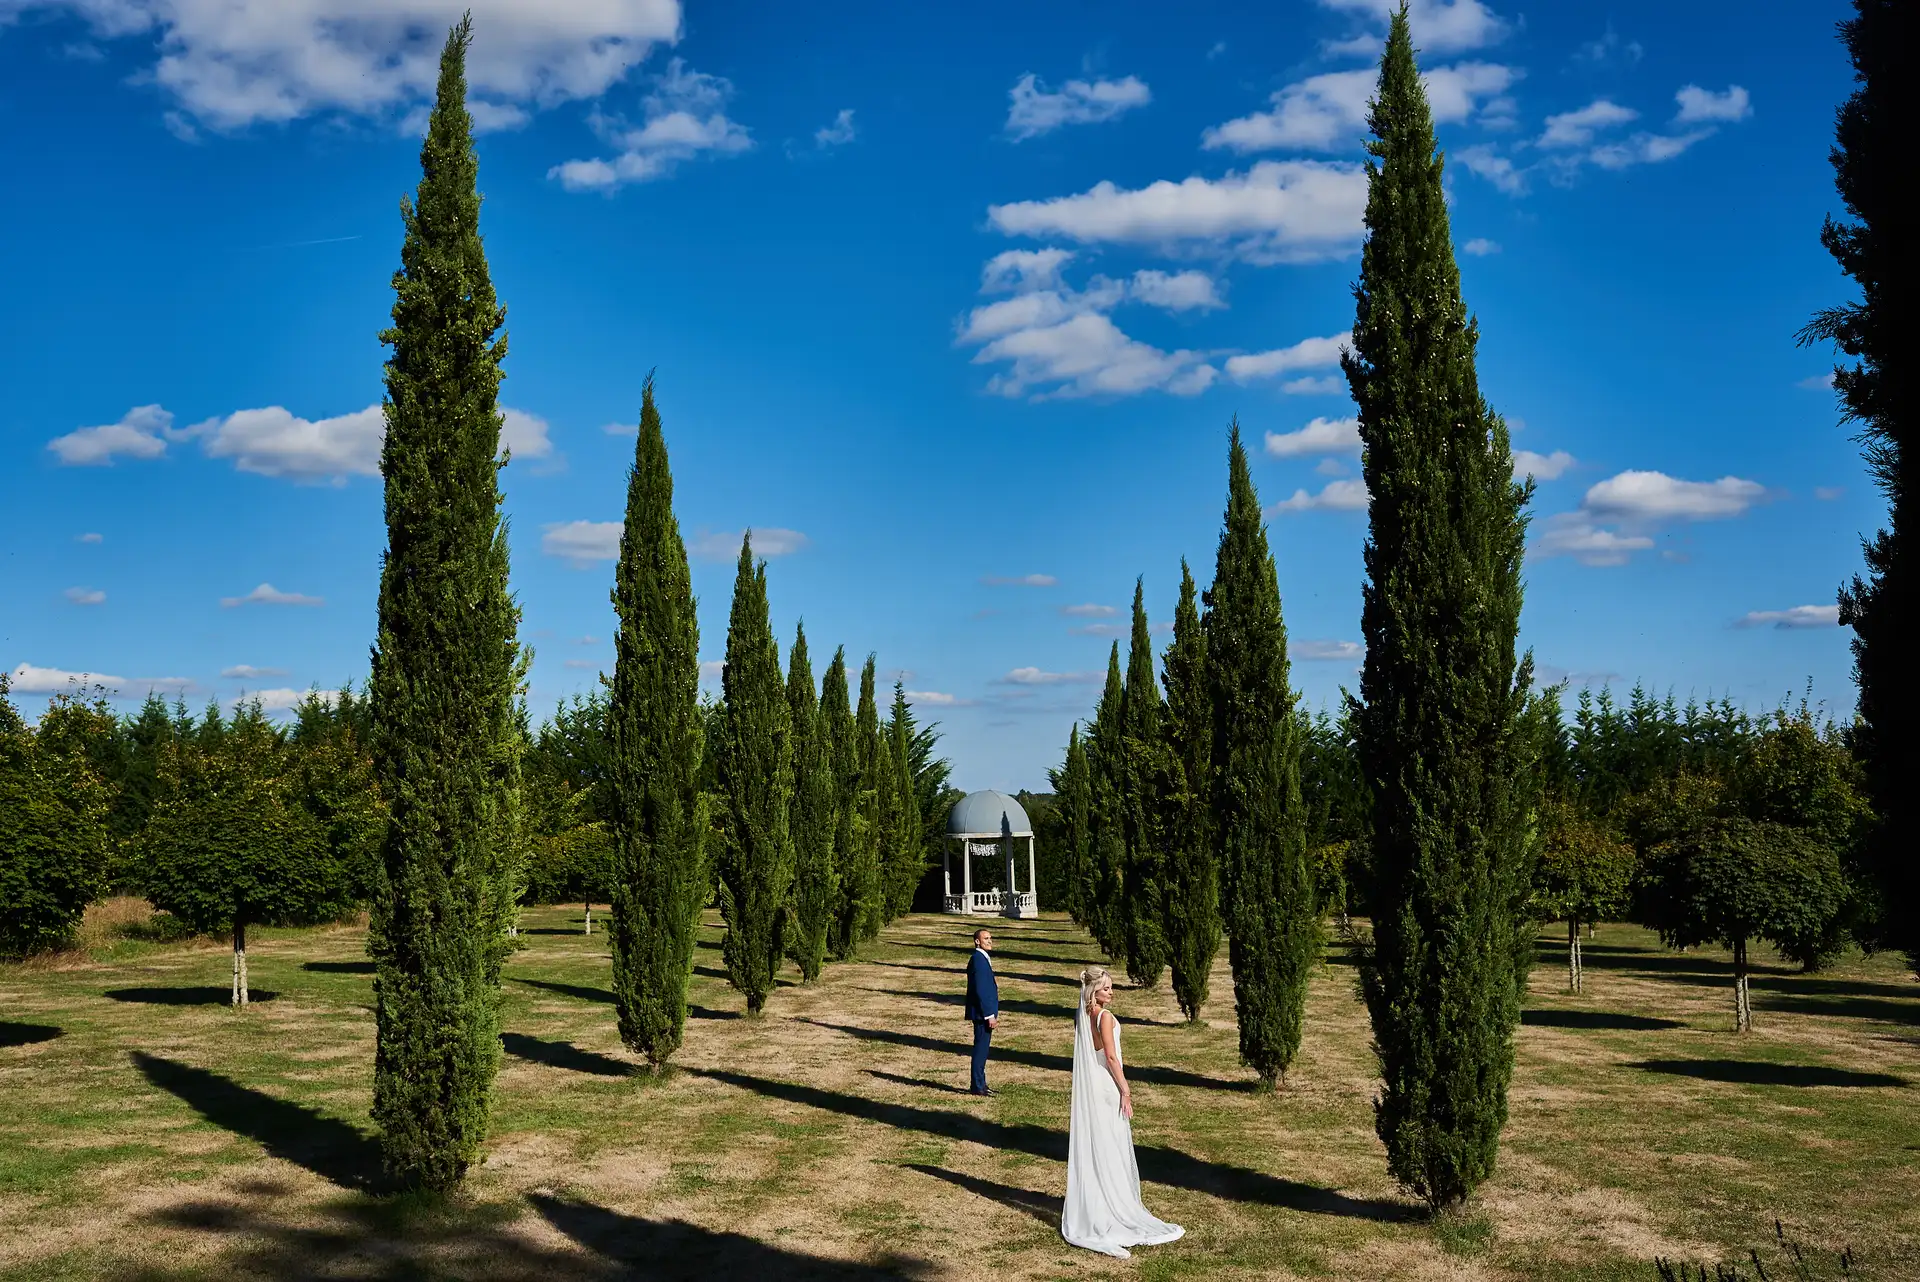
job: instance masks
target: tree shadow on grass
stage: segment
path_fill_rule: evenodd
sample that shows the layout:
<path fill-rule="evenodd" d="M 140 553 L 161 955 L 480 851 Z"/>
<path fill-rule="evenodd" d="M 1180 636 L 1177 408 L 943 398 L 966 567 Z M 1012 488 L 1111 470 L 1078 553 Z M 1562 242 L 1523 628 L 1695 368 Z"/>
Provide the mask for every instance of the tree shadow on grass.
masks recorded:
<path fill-rule="evenodd" d="M 180 1098 L 208 1121 L 232 1133 L 254 1141 L 273 1156 L 292 1162 L 344 1188 L 372 1192 L 380 1188 L 380 1158 L 376 1142 L 351 1125 L 302 1105 L 282 1100 L 213 1072 L 135 1050 L 130 1058 L 149 1083 Z"/>
<path fill-rule="evenodd" d="M 1250 1093 L 1258 1087 L 1253 1080 L 1221 1079 L 1179 1069 L 1159 1066 L 1128 1064 L 1125 1071 L 1131 1080 L 1178 1087 Z M 971 1056 L 971 1044 L 882 1029 L 873 1029 L 808 1019 L 802 1021 L 861 1039 L 954 1055 L 964 1058 Z M 1050 1071 L 1071 1072 L 1071 1056 L 996 1046 L 991 1053 L 995 1061 L 1015 1063 Z"/>
<path fill-rule="evenodd" d="M 730 974 L 724 969 L 710 966 L 696 965 L 693 969 L 693 974 L 731 983 Z M 797 981 L 791 978 L 783 976 L 775 976 L 775 988 L 786 988 L 799 986 Z"/>
<path fill-rule="evenodd" d="M 371 975 L 376 972 L 375 964 L 369 960 L 356 960 L 354 961 L 311 961 L 302 963 L 301 969 L 308 972 L 338 974 L 358 974 Z"/>
<path fill-rule="evenodd" d="M 1097 946 L 1089 942 L 1083 947 L 1074 946 L 1072 952 L 1062 955 L 1037 953 L 996 947 L 991 955 L 996 961 L 1001 959 L 1038 962 L 1046 964 L 1109 964 L 1109 959 L 1102 955 Z M 905 947 L 943 951 L 966 955 L 974 951 L 970 946 L 929 943 L 902 943 Z"/>
<path fill-rule="evenodd" d="M 1888 1074 L 1845 1069 L 1826 1066 L 1717 1059 L 1713 1060 L 1648 1060 L 1625 1065 L 1645 1071 L 1727 1083 L 1802 1087 L 1904 1087 L 1910 1084 L 1905 1079 Z"/>
<path fill-rule="evenodd" d="M 1708 979 L 1731 980 L 1733 971 L 1730 959 L 1693 952 L 1684 953 L 1627 945 L 1584 943 L 1581 952 L 1582 969 L 1645 971 L 1650 977 L 1683 981 Z M 1791 968 L 1761 964 L 1749 967 L 1755 984 L 1760 984 L 1763 976 L 1791 977 L 1799 973 Z M 1566 948 L 1563 940 L 1558 948 L 1542 947 L 1543 961 L 1557 960 L 1559 965 L 1565 966 Z"/>
<path fill-rule="evenodd" d="M 633 1066 L 605 1055 L 577 1047 L 570 1042 L 552 1041 L 513 1032 L 502 1032 L 502 1044 L 507 1053 L 517 1058 L 559 1069 L 607 1077 L 625 1077 L 633 1075 Z"/>
<path fill-rule="evenodd" d="M 961 1087 L 928 1079 L 918 1078 L 872 1069 L 865 1069 L 866 1074 L 877 1079 L 910 1087 L 944 1093 L 964 1095 L 970 1093 Z"/>
<path fill-rule="evenodd" d="M 709 1020 L 733 1020 L 743 1018 L 743 1012 L 736 1010 L 721 1010 L 693 1004 L 688 1004 L 687 1013 L 690 1018 Z"/>
<path fill-rule="evenodd" d="M 1027 1215 L 1054 1229 L 1059 1228 L 1063 1207 L 1063 1199 L 922 1163 L 904 1163 L 903 1167 L 950 1183 Z"/>
<path fill-rule="evenodd" d="M 1047 1002 L 1028 999 L 1002 997 L 999 1002 L 1001 1009 L 1021 1014 L 1067 1019 L 1071 1019 L 1075 1013 L 1075 1002 Z M 921 999 L 949 1006 L 964 1007 L 965 998 L 962 992 L 936 992 L 867 988 L 862 987 L 862 991 Z M 1163 1021 L 1129 1015 L 1123 1022 L 1129 1025 L 1170 1028 L 1186 1027 L 1183 1022 Z"/>
<path fill-rule="evenodd" d="M 535 1193 L 527 1200 L 548 1223 L 584 1248 L 624 1267 L 626 1277 L 649 1280 L 735 1277 L 745 1279 L 831 1279 L 861 1282 L 933 1276 L 932 1262 L 896 1256 L 878 1265 L 829 1259 L 780 1248 L 737 1233 L 718 1232 L 679 1221 L 654 1221 L 624 1214 L 594 1204 Z"/>
<path fill-rule="evenodd" d="M 514 983 L 585 1001 L 608 1004 L 612 1004 L 616 998 L 609 990 L 556 982 L 516 977 L 511 977 Z"/>
<path fill-rule="evenodd" d="M 102 995 L 109 999 L 122 1002 L 170 1006 L 231 1005 L 231 987 L 204 986 L 170 987 L 148 986 L 106 990 Z M 276 1000 L 280 995 L 276 991 L 257 988 L 249 988 L 249 1003 L 258 1003 Z"/>
<path fill-rule="evenodd" d="M 1078 988 L 1080 982 L 1073 977 L 996 969 L 996 978 L 1035 984 L 1064 986 Z M 964 981 L 965 973 L 964 967 L 923 965 L 901 962 L 877 962 L 873 965 L 890 968 L 915 970 L 951 976 L 960 981 Z"/>
<path fill-rule="evenodd" d="M 1524 1026 L 1596 1030 L 1627 1030 L 1646 1031 L 1684 1027 L 1681 1022 L 1669 1019 L 1600 1010 L 1558 1009 L 1537 1008 L 1522 1011 L 1521 1022 Z"/>
<path fill-rule="evenodd" d="M 582 930 L 563 927 L 522 927 L 518 934 L 525 935 L 558 936 L 582 936 L 586 933 Z"/>
<path fill-rule="evenodd" d="M 63 1036 L 64 1030 L 57 1026 L 22 1022 L 0 1021 L 0 1049 L 41 1043 Z"/>
<path fill-rule="evenodd" d="M 687 1068 L 688 1073 L 718 1081 L 768 1097 L 954 1141 L 975 1142 L 1000 1152 L 1020 1152 L 1062 1163 L 1067 1155 L 1067 1133 L 1033 1124 L 1003 1123 L 979 1116 L 883 1102 L 841 1092 L 727 1071 Z M 1333 1190 L 1303 1184 L 1244 1167 L 1197 1158 L 1174 1149 L 1137 1144 L 1136 1154 L 1142 1179 L 1232 1200 L 1351 1218 L 1396 1222 L 1412 1217 L 1413 1208 L 1399 1203 L 1352 1198 Z"/>
<path fill-rule="evenodd" d="M 1889 1000 L 1885 998 L 1811 995 L 1802 996 L 1783 987 L 1778 989 L 1770 988 L 1755 995 L 1754 1005 L 1760 1010 L 1815 1016 L 1841 1017 L 1897 1024 L 1920 1025 L 1920 1002 Z"/>

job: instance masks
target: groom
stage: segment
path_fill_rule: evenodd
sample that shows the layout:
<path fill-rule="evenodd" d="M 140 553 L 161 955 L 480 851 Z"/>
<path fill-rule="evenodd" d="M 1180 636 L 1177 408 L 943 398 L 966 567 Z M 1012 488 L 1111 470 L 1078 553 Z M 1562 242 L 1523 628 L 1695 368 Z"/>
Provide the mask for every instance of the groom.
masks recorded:
<path fill-rule="evenodd" d="M 989 956 L 993 945 L 992 933 L 983 927 L 974 933 L 974 950 L 968 960 L 965 1015 L 973 1023 L 974 1037 L 971 1061 L 971 1093 L 980 1096 L 994 1095 L 986 1083 L 986 1066 L 992 1033 L 997 1024 L 999 1008 L 996 980 Z"/>

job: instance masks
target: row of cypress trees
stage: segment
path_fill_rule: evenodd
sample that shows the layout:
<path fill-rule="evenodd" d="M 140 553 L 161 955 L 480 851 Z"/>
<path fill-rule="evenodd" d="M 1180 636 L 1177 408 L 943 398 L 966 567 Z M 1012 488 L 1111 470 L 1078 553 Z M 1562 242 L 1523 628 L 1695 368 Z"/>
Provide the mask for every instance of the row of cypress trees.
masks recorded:
<path fill-rule="evenodd" d="M 1473 363 L 1477 332 L 1461 297 L 1432 122 L 1402 7 L 1393 19 L 1371 111 L 1366 226 L 1352 345 L 1342 362 L 1358 410 L 1370 507 L 1362 620 L 1367 655 L 1352 723 L 1367 807 L 1376 924 L 1361 970 L 1383 1077 L 1376 1122 L 1394 1176 L 1435 1206 L 1458 1202 L 1491 1172 L 1505 1113 L 1513 1040 L 1530 951 L 1528 836 L 1538 789 L 1523 728 L 1532 661 L 1516 657 L 1527 486 L 1514 484 L 1506 426 L 1479 395 Z M 1276 567 L 1236 421 L 1230 433 L 1228 499 L 1211 586 L 1200 599 L 1186 565 L 1160 694 L 1139 585 L 1124 680 L 1116 642 L 1103 694 L 1083 741 L 1076 726 L 1056 781 L 1066 814 L 1070 899 L 1100 944 L 1146 986 L 1170 966 L 1174 993 L 1190 1019 L 1198 1017 L 1221 930 L 1227 937 L 1242 1058 L 1268 1085 L 1278 1082 L 1300 1049 L 1307 982 L 1319 958 L 1323 932 L 1300 777 L 1303 741 L 1310 730 L 1292 688 Z"/>

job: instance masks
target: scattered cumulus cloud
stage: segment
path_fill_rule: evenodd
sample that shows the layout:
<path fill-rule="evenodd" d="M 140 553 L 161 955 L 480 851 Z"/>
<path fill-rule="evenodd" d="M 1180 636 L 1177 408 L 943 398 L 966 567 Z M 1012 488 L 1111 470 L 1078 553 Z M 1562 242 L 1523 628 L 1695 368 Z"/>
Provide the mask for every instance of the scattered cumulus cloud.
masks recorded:
<path fill-rule="evenodd" d="M 318 697 L 323 704 L 330 706 L 338 701 L 339 691 L 314 689 L 298 690 L 288 687 L 281 687 L 247 692 L 228 700 L 230 706 L 236 707 L 257 702 L 264 712 L 290 712 L 303 704 L 311 697 Z"/>
<path fill-rule="evenodd" d="M 1414 43 L 1422 51 L 1435 53 L 1477 48 L 1499 42 L 1509 32 L 1508 24 L 1479 0 L 1409 0 L 1409 20 Z M 1392 14 L 1399 8 L 1399 0 L 1319 0 L 1324 8 L 1353 15 L 1383 33 Z M 1329 52 L 1371 56 L 1377 53 L 1382 37 L 1369 29 L 1329 47 Z"/>
<path fill-rule="evenodd" d="M 595 562 L 617 560 L 623 527 L 621 522 L 574 521 L 549 524 L 543 527 L 541 549 L 544 554 L 567 560 L 575 569 L 585 569 Z"/>
<path fill-rule="evenodd" d="M 1703 123 L 1731 123 L 1743 120 L 1752 114 L 1750 96 L 1747 90 L 1737 85 L 1731 85 L 1724 91 L 1717 93 L 1689 83 L 1675 93 L 1679 109 L 1675 118 L 1676 124 Z"/>
<path fill-rule="evenodd" d="M 1579 109 L 1548 116 L 1543 131 L 1535 144 L 1543 148 L 1581 147 L 1592 143 L 1597 133 L 1637 119 L 1639 112 L 1603 98 L 1598 99 Z"/>
<path fill-rule="evenodd" d="M 1358 479 L 1332 480 L 1317 493 L 1311 493 L 1305 489 L 1297 489 L 1292 496 L 1275 504 L 1267 510 L 1268 516 L 1318 510 L 1347 511 L 1363 510 L 1367 507 L 1370 496 L 1363 481 Z"/>
<path fill-rule="evenodd" d="M 1151 102 L 1149 86 L 1131 74 L 1123 79 L 1069 80 L 1057 91 L 1049 91 L 1032 72 L 1021 77 L 1010 91 L 1010 107 L 1005 129 L 1015 143 L 1043 135 L 1067 125 L 1101 123 L 1114 119 L 1128 111 Z"/>
<path fill-rule="evenodd" d="M 857 131 L 854 122 L 855 109 L 848 108 L 839 110 L 833 122 L 816 130 L 814 134 L 814 141 L 817 148 L 828 149 L 846 145 L 856 139 Z"/>
<path fill-rule="evenodd" d="M 339 484 L 352 475 L 377 475 L 385 428 L 383 408 L 378 403 L 349 414 L 309 421 L 279 406 L 244 410 L 194 426 L 186 431 L 202 438 L 202 448 L 210 457 L 231 458 L 239 471 L 309 483 L 327 481 Z"/>
<path fill-rule="evenodd" d="M 220 673 L 221 677 L 226 679 L 253 680 L 270 677 L 284 677 L 290 674 L 285 668 L 239 664 L 223 668 Z"/>
<path fill-rule="evenodd" d="M 1093 603 L 1063 605 L 1060 610 L 1061 614 L 1068 617 L 1097 618 L 1109 618 L 1118 615 L 1117 607 Z"/>
<path fill-rule="evenodd" d="M 1014 668 L 997 680 L 998 683 L 1019 686 L 1045 686 L 1065 684 L 1084 684 L 1104 680 L 1104 674 L 1096 672 L 1052 672 L 1036 667 L 1029 666 Z"/>
<path fill-rule="evenodd" d="M 1518 196 L 1525 193 L 1528 185 L 1526 175 L 1509 157 L 1499 154 L 1491 145 L 1479 144 L 1461 150 L 1454 155 L 1468 170 L 1486 181 L 1505 194 Z"/>
<path fill-rule="evenodd" d="M 706 660 L 700 662 L 699 667 L 700 679 L 704 681 L 719 681 L 723 675 L 726 665 L 724 660 Z"/>
<path fill-rule="evenodd" d="M 1260 353 L 1231 356 L 1225 363 L 1225 373 L 1236 382 L 1243 383 L 1302 370 L 1337 366 L 1343 353 L 1350 345 L 1350 334 L 1337 334 L 1324 337 L 1305 339 L 1288 347 Z"/>
<path fill-rule="evenodd" d="M 1360 454 L 1362 446 L 1358 431 L 1358 417 L 1339 419 L 1316 417 L 1301 429 L 1286 433 L 1266 432 L 1265 449 L 1268 455 L 1280 458 L 1335 454 Z"/>
<path fill-rule="evenodd" d="M 1836 486 L 1822 486 L 1814 488 L 1813 495 L 1817 501 L 1831 501 L 1839 499 L 1844 493 L 1844 488 Z"/>
<path fill-rule="evenodd" d="M 1576 464 L 1576 459 L 1569 453 L 1560 449 L 1546 455 L 1525 449 L 1513 452 L 1513 478 L 1518 481 L 1530 476 L 1540 481 L 1551 481 L 1557 479 Z"/>
<path fill-rule="evenodd" d="M 746 532 L 738 530 L 711 531 L 699 530 L 688 544 L 689 555 L 698 560 L 717 561 L 734 561 L 738 559 Z M 809 545 L 809 537 L 799 531 L 777 527 L 750 527 L 753 553 L 756 558 L 776 558 L 799 552 Z"/>
<path fill-rule="evenodd" d="M 985 575 L 979 581 L 986 586 L 1051 587 L 1057 586 L 1059 580 L 1054 575 L 1038 573 L 1016 576 L 1007 576 Z"/>
<path fill-rule="evenodd" d="M 67 588 L 64 593 L 65 599 L 74 604 L 84 606 L 93 606 L 103 604 L 108 597 L 104 590 L 76 586 Z"/>
<path fill-rule="evenodd" d="M 1081 625 L 1068 629 L 1070 634 L 1108 638 L 1115 638 L 1129 634 L 1130 626 L 1108 622 Z"/>
<path fill-rule="evenodd" d="M 1801 629 L 1835 627 L 1840 625 L 1838 604 L 1797 606 L 1782 610 L 1762 610 L 1749 612 L 1736 622 L 1735 626 L 1743 628 L 1768 627 L 1779 629 Z"/>
<path fill-rule="evenodd" d="M 562 662 L 564 667 L 571 670 L 594 670 L 599 666 L 591 660 L 579 659 L 567 659 Z"/>
<path fill-rule="evenodd" d="M 1346 393 L 1349 389 L 1344 377 L 1335 375 L 1315 377 L 1311 376 L 1289 380 L 1282 384 L 1280 389 L 1283 394 L 1294 395 L 1336 395 Z"/>
<path fill-rule="evenodd" d="M 1502 248 L 1499 243 L 1485 237 L 1477 237 L 1469 240 L 1462 246 L 1463 252 L 1471 256 L 1488 256 L 1500 253 Z"/>
<path fill-rule="evenodd" d="M 281 591 L 269 583 L 263 582 L 243 596 L 221 598 L 222 608 L 234 608 L 247 605 L 258 604 L 310 607 L 324 606 L 324 599 L 320 597 Z"/>
<path fill-rule="evenodd" d="M 85 544 L 99 544 L 103 542 L 103 535 L 96 532 L 87 532 L 76 536 L 76 541 Z"/>
<path fill-rule="evenodd" d="M 974 706 L 976 701 L 962 698 L 951 693 L 946 692 L 906 690 L 905 695 L 913 704 L 935 707 L 961 707 Z"/>
<path fill-rule="evenodd" d="M 588 122 L 614 156 L 572 160 L 553 166 L 548 173 L 570 191 L 612 191 L 625 185 L 668 177 L 681 163 L 704 156 L 726 157 L 751 150 L 754 144 L 747 129 L 730 119 L 725 112 L 734 89 L 728 80 L 692 70 L 679 58 L 673 59 L 643 101 L 643 120 L 637 125 L 622 117 L 595 111 Z"/>
<path fill-rule="evenodd" d="M 173 415 L 156 404 L 133 407 L 115 423 L 81 428 L 50 440 L 46 446 L 64 466 L 111 466 L 117 458 L 150 459 L 164 455 L 169 441 L 181 438 L 172 428 Z"/>
<path fill-rule="evenodd" d="M 1159 270 L 1141 270 L 1136 272 L 1129 285 L 1128 298 L 1173 312 L 1220 309 L 1226 306 L 1219 294 L 1217 282 L 1204 272 L 1188 270 L 1170 274 Z"/>
<path fill-rule="evenodd" d="M 1295 660 L 1310 661 L 1334 661 L 1357 662 L 1364 657 L 1364 647 L 1358 642 L 1333 639 L 1309 640 L 1293 642 L 1289 648 L 1289 656 Z"/>
<path fill-rule="evenodd" d="M 188 677 L 140 677 L 131 679 L 85 670 L 75 671 L 33 665 L 23 662 L 11 670 L 9 684 L 15 694 L 56 694 L 99 686 L 106 691 L 118 693 L 155 691 L 170 693 L 185 693 L 196 689 L 196 683 Z"/>
<path fill-rule="evenodd" d="M 1582 45 L 1574 55 L 1574 61 L 1595 67 L 1623 64 L 1630 65 L 1638 63 L 1644 57 L 1644 48 L 1638 41 L 1624 41 L 1609 23 L 1600 38 Z"/>
<path fill-rule="evenodd" d="M 1834 386 L 1835 376 L 1832 370 L 1797 381 L 1797 387 L 1808 390 L 1831 390 Z"/>
<path fill-rule="evenodd" d="M 517 459 L 546 459 L 554 455 L 549 423 L 541 417 L 512 408 L 505 408 L 501 411 L 503 420 L 500 436 L 501 449 Z"/>
<path fill-rule="evenodd" d="M 1528 554 L 1537 558 L 1568 556 L 1593 567 L 1625 564 L 1634 553 L 1654 547 L 1651 531 L 1666 523 L 1737 518 L 1768 497 L 1765 487 L 1754 481 L 1730 476 L 1706 482 L 1680 480 L 1660 472 L 1631 470 L 1590 486 L 1578 510 L 1554 515 L 1541 522 Z"/>
<path fill-rule="evenodd" d="M 1530 555 L 1540 558 L 1569 556 L 1588 566 L 1613 566 L 1625 564 L 1635 552 L 1651 549 L 1655 543 L 1650 536 L 1643 534 L 1625 534 L 1595 525 L 1589 516 L 1579 511 L 1549 516 L 1540 526 L 1540 532 L 1529 548 Z"/>
<path fill-rule="evenodd" d="M 1272 110 L 1241 117 L 1204 131 L 1202 147 L 1245 153 L 1276 150 L 1349 151 L 1366 127 L 1368 106 L 1377 85 L 1378 70 L 1370 68 L 1319 74 L 1287 86 L 1271 95 Z M 1440 124 L 1466 121 L 1480 109 L 1499 103 L 1501 115 L 1510 110 L 1511 102 L 1500 97 L 1524 74 L 1510 66 L 1479 61 L 1433 68 L 1421 74 L 1433 119 Z"/>

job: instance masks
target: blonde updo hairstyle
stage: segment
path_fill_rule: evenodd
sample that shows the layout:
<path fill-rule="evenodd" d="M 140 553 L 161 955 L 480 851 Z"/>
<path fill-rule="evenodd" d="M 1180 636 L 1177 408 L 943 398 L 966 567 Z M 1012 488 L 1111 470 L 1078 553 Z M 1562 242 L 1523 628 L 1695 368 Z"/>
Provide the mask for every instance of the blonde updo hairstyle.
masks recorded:
<path fill-rule="evenodd" d="M 1095 965 L 1086 968 L 1081 972 L 1080 979 L 1082 991 L 1082 1005 L 1091 1015 L 1093 1008 L 1093 998 L 1102 987 L 1111 987 L 1113 982 L 1110 974 L 1106 967 Z"/>

